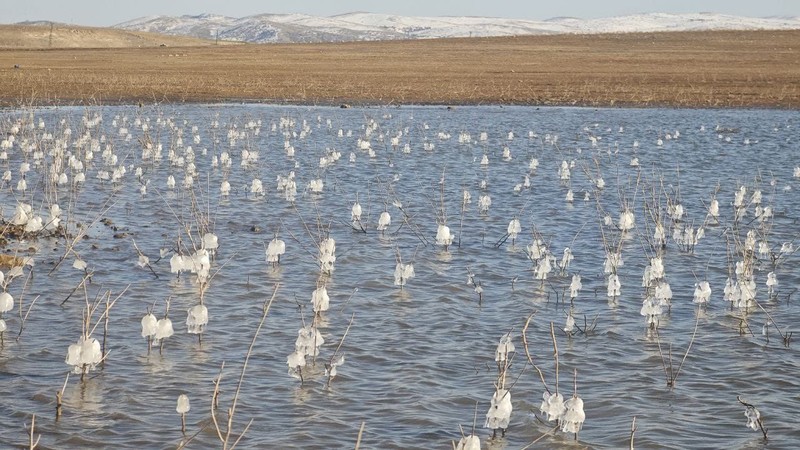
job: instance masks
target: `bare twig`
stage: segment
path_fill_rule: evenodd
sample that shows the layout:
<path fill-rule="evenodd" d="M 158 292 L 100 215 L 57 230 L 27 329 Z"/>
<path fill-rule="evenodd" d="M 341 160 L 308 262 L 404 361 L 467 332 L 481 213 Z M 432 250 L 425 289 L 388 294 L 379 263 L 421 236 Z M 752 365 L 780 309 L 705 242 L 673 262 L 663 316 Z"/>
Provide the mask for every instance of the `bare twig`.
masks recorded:
<path fill-rule="evenodd" d="M 357 439 L 354 450 L 359 450 L 363 434 L 365 427 L 365 421 L 362 421 L 357 437 Z"/>

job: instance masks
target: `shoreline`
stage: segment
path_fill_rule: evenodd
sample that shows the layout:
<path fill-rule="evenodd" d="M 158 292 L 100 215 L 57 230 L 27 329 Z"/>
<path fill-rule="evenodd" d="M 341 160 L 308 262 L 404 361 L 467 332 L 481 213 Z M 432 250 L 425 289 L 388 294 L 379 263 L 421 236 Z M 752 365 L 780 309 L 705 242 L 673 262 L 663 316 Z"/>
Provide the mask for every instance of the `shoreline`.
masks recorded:
<path fill-rule="evenodd" d="M 0 97 L 0 111 L 9 110 L 59 108 L 117 107 L 126 106 L 146 108 L 165 105 L 176 106 L 198 106 L 211 107 L 232 105 L 308 107 L 351 109 L 356 108 L 364 109 L 379 108 L 437 108 L 455 110 L 459 108 L 488 107 L 502 108 L 511 107 L 540 109 L 551 108 L 604 109 L 640 109 L 644 110 L 659 109 L 702 110 L 774 110 L 786 111 L 800 110 L 800 106 L 760 105 L 709 106 L 701 105 L 674 105 L 669 103 L 657 104 L 648 104 L 636 103 L 624 104 L 616 103 L 612 105 L 598 104 L 551 103 L 545 104 L 510 103 L 380 103 L 352 101 L 340 103 L 336 102 L 320 102 L 288 100 L 235 98 L 209 100 L 205 99 L 193 100 L 150 102 L 128 101 L 124 99 L 99 103 L 79 102 L 37 103 L 14 103 Z"/>

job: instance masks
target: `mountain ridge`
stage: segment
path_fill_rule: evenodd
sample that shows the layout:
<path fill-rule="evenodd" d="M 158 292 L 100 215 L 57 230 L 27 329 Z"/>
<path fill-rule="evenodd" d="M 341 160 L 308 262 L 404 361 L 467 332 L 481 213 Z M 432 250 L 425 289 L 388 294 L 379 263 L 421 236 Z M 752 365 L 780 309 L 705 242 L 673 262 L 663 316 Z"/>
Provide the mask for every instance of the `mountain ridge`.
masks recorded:
<path fill-rule="evenodd" d="M 363 12 L 350 12 L 327 17 L 302 14 L 279 14 L 263 13 L 239 18 L 207 13 L 194 15 L 170 16 L 148 16 L 114 25 L 118 29 L 244 42 L 265 43 L 368 41 L 385 40 L 559 34 L 569 33 L 582 34 L 676 31 L 725 30 L 777 30 L 800 29 L 800 17 L 765 17 L 759 18 L 710 13 L 671 14 L 667 13 L 645 13 L 596 19 L 583 19 L 572 17 L 557 17 L 544 20 L 514 19 L 473 16 L 443 16 L 439 17 L 409 16 Z"/>

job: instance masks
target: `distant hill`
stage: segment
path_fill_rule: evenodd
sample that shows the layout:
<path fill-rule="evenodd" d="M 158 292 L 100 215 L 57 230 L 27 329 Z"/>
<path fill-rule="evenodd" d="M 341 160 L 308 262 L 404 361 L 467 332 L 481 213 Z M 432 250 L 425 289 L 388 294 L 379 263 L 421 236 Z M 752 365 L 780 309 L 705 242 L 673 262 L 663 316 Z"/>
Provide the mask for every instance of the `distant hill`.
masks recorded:
<path fill-rule="evenodd" d="M 322 17 L 300 14 L 261 14 L 238 18 L 207 14 L 198 15 L 145 17 L 116 25 L 116 29 L 152 32 L 209 39 L 218 38 L 222 40 L 261 43 L 319 42 L 362 41 L 433 38 L 472 37 L 577 33 L 584 34 L 669 31 L 792 29 L 800 29 L 800 17 L 752 18 L 711 13 L 679 14 L 652 13 L 597 19 L 584 19 L 561 17 L 541 21 L 483 17 L 417 17 L 357 12 L 327 17 Z"/>
<path fill-rule="evenodd" d="M 168 35 L 113 28 L 99 28 L 78 26 L 58 23 L 53 23 L 51 28 L 50 22 L 27 22 L 22 24 L 8 25 L 0 25 L 0 48 L 109 48 L 170 46 L 170 47 L 208 45 L 215 41 L 187 36 Z"/>

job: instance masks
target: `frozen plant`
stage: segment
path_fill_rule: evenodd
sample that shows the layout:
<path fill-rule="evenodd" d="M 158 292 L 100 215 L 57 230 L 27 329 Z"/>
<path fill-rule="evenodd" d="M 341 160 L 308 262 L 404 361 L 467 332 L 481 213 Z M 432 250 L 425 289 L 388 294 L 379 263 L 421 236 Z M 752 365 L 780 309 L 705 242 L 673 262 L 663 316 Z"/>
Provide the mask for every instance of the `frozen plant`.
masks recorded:
<path fill-rule="evenodd" d="M 562 161 L 561 165 L 558 171 L 559 179 L 562 181 L 568 181 L 570 178 L 570 168 L 569 163 L 565 160 L 563 161 Z"/>
<path fill-rule="evenodd" d="M 570 285 L 569 290 L 570 288 L 570 299 L 573 300 L 575 299 L 582 288 L 581 276 L 578 274 L 573 274 Z"/>
<path fill-rule="evenodd" d="M 510 421 L 510 417 L 513 408 L 511 400 L 511 395 L 509 390 L 497 387 L 491 399 L 489 409 L 486 416 L 485 428 L 492 429 L 494 438 L 498 429 L 500 430 L 504 437 Z"/>
<path fill-rule="evenodd" d="M 262 196 L 265 194 L 261 180 L 260 180 L 256 178 L 252 180 L 249 191 L 255 196 Z"/>
<path fill-rule="evenodd" d="M 604 260 L 604 273 L 608 274 L 612 273 L 616 273 L 618 268 L 624 266 L 624 262 L 621 253 L 617 252 L 612 253 L 607 251 L 605 262 Z"/>
<path fill-rule="evenodd" d="M 476 435 L 473 434 L 469 436 L 463 436 L 456 445 L 455 448 L 457 450 L 481 450 L 480 438 Z"/>
<path fill-rule="evenodd" d="M 509 223 L 507 229 L 507 233 L 512 242 L 512 246 L 513 246 L 518 235 L 521 231 L 521 226 L 520 222 L 518 218 L 513 218 Z"/>
<path fill-rule="evenodd" d="M 383 211 L 380 215 L 378 221 L 377 230 L 382 232 L 386 230 L 389 226 L 391 223 L 391 217 L 388 211 Z"/>
<path fill-rule="evenodd" d="M 571 262 L 573 261 L 574 257 L 570 248 L 566 247 L 563 252 L 563 255 L 559 266 L 563 274 L 567 271 Z"/>
<path fill-rule="evenodd" d="M 635 225 L 635 217 L 633 213 L 630 209 L 626 209 L 620 214 L 620 218 L 618 224 L 618 228 L 622 231 L 628 231 L 634 229 Z"/>
<path fill-rule="evenodd" d="M 351 208 L 351 219 L 353 228 L 359 229 L 363 229 L 361 222 L 362 208 L 358 200 L 358 195 L 356 201 Z"/>
<path fill-rule="evenodd" d="M 575 330 L 575 321 L 573 315 L 571 308 L 567 315 L 565 326 L 563 329 L 565 333 L 569 334 L 567 335 L 572 335 Z"/>
<path fill-rule="evenodd" d="M 548 275 L 552 270 L 552 265 L 551 261 L 553 258 L 549 252 L 546 248 L 541 258 L 538 261 L 535 269 L 534 278 L 543 282 L 547 279 Z"/>
<path fill-rule="evenodd" d="M 464 206 L 471 203 L 471 193 L 466 189 L 463 190 L 462 199 L 462 206 Z"/>
<path fill-rule="evenodd" d="M 537 261 L 541 259 L 548 251 L 547 247 L 542 241 L 542 240 L 537 238 L 530 244 L 526 248 L 528 256 L 531 261 Z"/>
<path fill-rule="evenodd" d="M 574 433 L 576 440 L 585 420 L 584 403 L 582 399 L 577 394 L 577 369 L 574 370 L 574 387 L 573 396 L 564 402 L 565 411 L 560 421 L 560 426 L 562 431 L 568 433 Z"/>
<path fill-rule="evenodd" d="M 660 306 L 665 306 L 669 308 L 671 305 L 671 301 L 673 294 L 670 285 L 667 281 L 662 281 L 655 287 L 655 297 L 659 302 Z"/>
<path fill-rule="evenodd" d="M 776 275 L 774 271 L 770 271 L 767 276 L 766 285 L 768 290 L 768 294 L 771 296 L 775 293 L 775 289 L 778 285 L 778 281 L 776 277 Z"/>
<path fill-rule="evenodd" d="M 561 420 L 561 430 L 564 432 L 577 434 L 580 431 L 585 420 L 584 405 L 583 400 L 575 394 L 574 396 L 564 402 L 565 412 Z"/>
<path fill-rule="evenodd" d="M 186 323 L 189 334 L 202 334 L 204 331 L 209 319 L 207 306 L 199 304 L 194 306 L 187 311 L 187 318 Z"/>
<path fill-rule="evenodd" d="M 310 356 L 312 359 L 318 356 L 320 347 L 325 341 L 321 334 L 313 324 L 302 327 L 298 331 L 298 336 L 295 343 L 295 350 L 287 358 L 288 372 L 292 377 L 297 378 L 303 381 L 302 368 L 306 366 L 306 357 Z"/>
<path fill-rule="evenodd" d="M 277 233 L 276 236 L 269 243 L 266 250 L 266 256 L 267 262 L 272 264 L 274 266 L 280 264 L 280 260 L 281 256 L 285 253 L 285 242 L 277 237 Z"/>
<path fill-rule="evenodd" d="M 543 400 L 540 406 L 540 412 L 547 415 L 547 421 L 559 421 L 565 412 L 566 410 L 563 397 L 560 393 L 557 392 L 549 395 L 548 392 L 543 392 Z"/>
<path fill-rule="evenodd" d="M 514 345 L 512 341 L 511 332 L 509 332 L 502 336 L 496 350 L 495 356 L 495 360 L 499 368 L 506 365 L 510 357 L 516 350 Z"/>
<path fill-rule="evenodd" d="M 157 320 L 155 332 L 152 337 L 154 343 L 158 343 L 160 352 L 163 352 L 164 340 L 172 336 L 174 333 L 173 325 L 171 320 L 168 316 L 170 305 L 170 299 L 167 299 L 164 317 Z"/>
<path fill-rule="evenodd" d="M 85 373 L 94 369 L 102 360 L 102 350 L 100 344 L 96 339 L 89 336 L 81 336 L 78 340 L 76 344 L 71 344 L 68 348 L 68 352 L 65 361 L 67 365 L 72 366 L 72 373 L 84 375 Z"/>
<path fill-rule="evenodd" d="M 487 214 L 492 202 L 491 197 L 487 194 L 481 194 L 479 198 L 478 207 L 479 205 L 479 212 L 483 214 Z"/>
<path fill-rule="evenodd" d="M 326 287 L 323 285 L 316 289 L 312 293 L 312 297 L 311 301 L 312 305 L 312 309 L 315 314 L 320 314 L 325 311 L 329 310 L 329 305 L 330 299 L 328 295 Z"/>
<path fill-rule="evenodd" d="M 444 224 L 439 224 L 437 229 L 436 240 L 438 246 L 443 246 L 446 251 L 452 244 L 454 237 L 450 230 L 448 226 Z"/>
<path fill-rule="evenodd" d="M 694 303 L 703 304 L 707 304 L 710 298 L 711 293 L 711 289 L 708 281 L 703 280 L 695 284 L 694 298 L 693 301 Z"/>
<path fill-rule="evenodd" d="M 186 394 L 182 394 L 177 398 L 176 411 L 181 417 L 181 429 L 182 433 L 185 433 L 185 416 L 190 410 L 190 404 L 188 396 Z"/>
<path fill-rule="evenodd" d="M 148 345 L 148 354 L 151 348 L 153 339 L 154 339 L 157 331 L 157 326 L 158 320 L 155 315 L 149 312 L 141 319 L 141 325 L 142 329 L 141 336 L 147 339 Z"/>
<path fill-rule="evenodd" d="M 318 259 L 321 272 L 329 274 L 333 272 L 336 259 L 335 252 L 336 246 L 335 239 L 328 237 L 320 242 L 319 247 L 319 254 Z"/>
<path fill-rule="evenodd" d="M 752 404 L 746 402 L 741 399 L 741 397 L 737 396 L 737 401 L 741 404 L 746 407 L 744 414 L 747 420 L 746 426 L 754 431 L 760 430 L 762 433 L 765 440 L 767 440 L 767 436 L 768 430 L 764 427 L 759 410 Z"/>
<path fill-rule="evenodd" d="M 0 315 L 7 312 L 12 310 L 14 306 L 14 300 L 12 295 L 7 292 L 2 292 L 0 295 Z"/>
<path fill-rule="evenodd" d="M 329 381 L 336 377 L 337 373 L 337 367 L 343 365 L 345 361 L 345 356 L 340 354 L 337 358 L 328 364 L 326 364 L 325 376 L 327 376 Z"/>
<path fill-rule="evenodd" d="M 402 287 L 406 285 L 407 281 L 415 276 L 414 268 L 413 264 L 409 263 L 405 264 L 399 261 L 398 260 L 394 273 L 394 285 Z"/>
<path fill-rule="evenodd" d="M 643 305 L 640 311 L 641 315 L 646 317 L 646 322 L 649 328 L 656 328 L 659 318 L 662 313 L 662 308 L 659 301 L 654 297 L 649 295 L 643 300 Z"/>
<path fill-rule="evenodd" d="M 620 296 L 620 290 L 621 286 L 619 278 L 616 273 L 611 273 L 608 278 L 607 293 L 608 297 L 613 298 Z"/>

